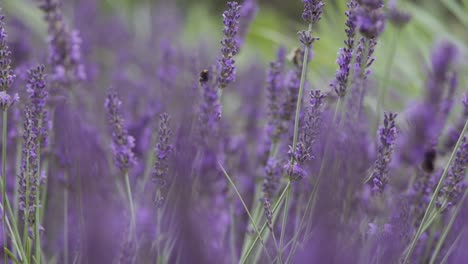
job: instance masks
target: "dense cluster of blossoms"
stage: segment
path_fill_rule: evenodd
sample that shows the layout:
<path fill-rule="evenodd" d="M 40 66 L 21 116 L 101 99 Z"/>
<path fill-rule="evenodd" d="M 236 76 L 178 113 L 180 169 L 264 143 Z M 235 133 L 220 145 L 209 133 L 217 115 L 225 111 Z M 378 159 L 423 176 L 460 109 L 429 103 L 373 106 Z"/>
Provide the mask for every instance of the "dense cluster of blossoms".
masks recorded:
<path fill-rule="evenodd" d="M 49 58 L 49 63 L 53 70 L 51 77 L 54 84 L 66 86 L 74 82 L 83 80 L 86 78 L 86 74 L 82 60 L 81 47 L 82 40 L 77 30 L 71 30 L 68 25 L 63 16 L 60 7 L 62 3 L 58 0 L 39 0 L 40 9 L 44 12 L 45 19 L 48 24 Z"/>
<path fill-rule="evenodd" d="M 18 191 L 20 196 L 19 203 L 19 209 L 21 210 L 23 219 L 28 224 L 29 229 L 34 226 L 36 219 L 35 211 L 38 210 L 35 203 L 41 181 L 39 174 L 39 166 L 40 166 L 38 158 L 39 145 L 38 138 L 38 129 L 36 125 L 38 122 L 38 118 L 30 107 L 27 107 L 24 112 L 23 131 L 23 140 L 22 151 L 21 170 L 19 176 L 19 187 Z"/>
<path fill-rule="evenodd" d="M 304 5 L 304 12 L 303 10 L 302 16 L 303 20 L 310 24 L 314 24 L 319 21 L 321 17 L 322 11 L 324 5 L 322 1 L 312 0 L 305 0 L 303 1 Z"/>
<path fill-rule="evenodd" d="M 48 113 L 46 109 L 46 101 L 48 97 L 48 92 L 46 88 L 46 80 L 45 69 L 44 65 L 40 65 L 28 71 L 27 91 L 30 97 L 31 101 L 31 110 L 36 118 L 37 123 L 35 125 L 38 130 L 38 135 L 41 146 L 43 148 L 47 146 L 47 137 L 49 128 L 48 119 Z"/>
<path fill-rule="evenodd" d="M 444 186 L 442 188 L 440 193 L 440 197 L 442 201 L 440 203 L 448 208 L 455 206 L 460 202 L 461 202 L 464 195 L 468 186 L 468 182 L 465 180 L 466 170 L 468 163 L 468 141 L 466 135 L 462 140 L 458 150 L 457 150 L 455 159 L 449 169 L 448 175 L 444 182 Z"/>
<path fill-rule="evenodd" d="M 135 145 L 135 140 L 132 136 L 128 134 L 126 127 L 125 129 L 124 120 L 121 111 L 122 103 L 115 91 L 109 91 L 105 102 L 105 106 L 108 112 L 108 118 L 112 131 L 112 148 L 114 156 L 114 160 L 115 164 L 122 172 L 126 172 L 135 165 L 136 159 L 132 150 Z"/>
<path fill-rule="evenodd" d="M 235 61 L 233 57 L 238 53 L 239 46 L 237 38 L 239 27 L 239 22 L 241 6 L 236 2 L 227 2 L 228 8 L 223 14 L 224 22 L 224 28 L 223 32 L 226 37 L 221 41 L 222 47 L 221 52 L 222 56 L 219 61 L 220 69 L 219 78 L 218 83 L 219 81 L 220 88 L 225 88 L 231 83 L 235 81 L 236 77 L 236 72 Z"/>
<path fill-rule="evenodd" d="M 336 72 L 336 76 L 334 81 L 330 84 L 334 89 L 334 90 L 339 97 L 343 97 L 346 93 L 348 82 L 355 43 L 355 36 L 356 32 L 357 22 L 355 11 L 357 6 L 357 2 L 353 0 L 348 2 L 347 7 L 348 9 L 345 14 L 347 17 L 346 24 L 345 22 L 346 27 L 345 31 L 347 39 L 344 41 L 345 47 L 340 49 L 338 55 L 337 63 L 339 68 Z"/>
<path fill-rule="evenodd" d="M 152 175 L 153 179 L 156 183 L 158 189 L 158 193 L 156 199 L 157 204 L 161 204 L 165 201 L 168 190 L 169 181 L 168 176 L 168 172 L 169 168 L 168 161 L 169 156 L 173 150 L 173 147 L 170 143 L 170 137 L 172 133 L 170 127 L 170 116 L 166 113 L 160 114 L 160 120 L 158 134 L 158 140 L 155 149 L 155 155 L 156 159 L 153 168 Z"/>
<path fill-rule="evenodd" d="M 7 44 L 7 33 L 5 27 L 4 16 L 0 14 L 0 107 L 3 111 L 7 109 L 19 99 L 17 94 L 11 96 L 7 93 L 8 89 L 12 86 L 14 82 L 16 77 L 11 66 L 11 53 Z"/>
<path fill-rule="evenodd" d="M 381 116 L 380 109 L 374 110 L 372 97 L 378 76 L 370 76 L 377 42 L 387 19 L 399 28 L 408 22 L 408 16 L 392 5 L 383 12 L 382 0 L 348 0 L 344 47 L 338 53 L 338 68 L 331 86 L 339 98 L 316 89 L 324 86 L 318 77 L 308 80 L 310 53 L 316 37 L 314 24 L 320 20 L 325 1 L 305 0 L 302 16 L 310 28 L 299 33 L 299 44 L 290 63 L 286 59 L 286 48 L 280 48 L 275 60 L 263 68 L 259 59 L 244 71 L 238 69 L 234 59 L 245 41 L 248 28 L 257 10 L 256 0 L 244 0 L 242 6 L 230 1 L 224 15 L 224 36 L 221 54 L 212 66 L 210 50 L 177 44 L 178 16 L 151 15 L 151 19 L 163 20 L 163 26 L 151 20 L 151 32 L 126 30 L 118 21 L 89 15 L 99 7 L 95 0 L 81 0 L 75 7 L 76 24 L 86 35 L 90 55 L 106 49 L 104 56 L 89 56 L 84 61 L 89 62 L 90 82 L 80 82 L 93 96 L 78 93 L 56 105 L 48 105 L 49 84 L 54 88 L 71 87 L 84 77 L 80 40 L 62 16 L 59 0 L 40 0 L 49 28 L 49 67 L 38 66 L 26 73 L 26 91 L 30 101 L 19 107 L 24 112 L 23 127 L 19 127 L 14 111 L 4 113 L 16 134 L 23 134 L 23 140 L 15 139 L 18 150 L 7 148 L 8 168 L 4 179 L 18 177 L 17 193 L 12 195 L 13 180 L 6 187 L 7 201 L 14 199 L 20 214 L 6 212 L 10 224 L 23 218 L 25 231 L 12 232 L 13 224 L 4 233 L 10 240 L 3 244 L 8 261 L 29 257 L 29 247 L 44 242 L 45 248 L 35 248 L 46 262 L 72 262 L 111 263 L 113 259 L 121 263 L 168 263 L 174 260 L 183 263 L 348 263 L 353 255 L 358 263 L 399 263 L 405 254 L 411 255 L 409 263 L 438 263 L 441 255 L 449 255 L 447 263 L 463 263 L 467 239 L 463 231 L 467 209 L 463 200 L 467 192 L 468 141 L 464 131 L 468 113 L 468 98 L 463 99 L 463 112 L 454 119 L 453 129 L 446 132 L 445 127 L 452 119 L 460 74 L 453 70 L 457 53 L 454 45 L 444 43 L 433 52 L 424 99 L 407 114 L 386 113 L 375 142 L 371 140 L 376 128 L 368 125 L 371 118 Z M 14 80 L 2 17 L 0 40 L 0 106 L 6 110 L 13 100 L 7 93 Z M 123 102 L 113 90 L 106 95 L 100 86 L 116 75 L 113 86 L 127 96 Z M 221 117 L 220 88 L 235 87 L 227 93 L 226 115 Z M 112 134 L 102 128 L 103 113 L 94 109 L 102 109 L 104 99 Z M 47 106 L 53 106 L 54 130 L 48 134 Z M 27 231 L 39 221 L 48 228 L 38 236 Z M 121 179 L 112 176 L 125 172 L 126 203 L 122 199 Z M 41 173 L 51 176 L 41 189 Z M 406 250 L 413 237 L 418 250 Z M 101 143 L 111 140 L 113 154 Z M 43 152 L 48 136 L 54 142 Z M 42 207 L 35 203 L 39 196 L 44 203 Z M 87 34 L 89 27 L 100 34 Z M 122 239 L 115 239 L 115 232 L 122 233 Z M 451 163 L 442 169 L 450 154 Z M 112 169 L 111 158 L 120 171 Z M 445 238 L 445 228 L 453 228 Z M 442 245 L 440 254 L 433 248 Z M 125 126 L 124 115 L 131 123 Z"/>
<path fill-rule="evenodd" d="M 383 2 L 382 0 L 357 0 L 359 7 L 356 12 L 357 16 L 357 23 L 359 31 L 364 37 L 369 38 L 375 38 L 379 36 L 383 31 L 385 27 L 385 14 L 382 12 Z"/>
<path fill-rule="evenodd" d="M 379 138 L 378 157 L 374 165 L 372 176 L 372 185 L 373 183 L 372 191 L 375 193 L 381 193 L 383 192 L 388 181 L 387 177 L 392 156 L 395 142 L 397 134 L 397 129 L 395 124 L 395 120 L 398 114 L 393 113 L 385 114 L 384 125 L 380 127 L 378 132 Z"/>

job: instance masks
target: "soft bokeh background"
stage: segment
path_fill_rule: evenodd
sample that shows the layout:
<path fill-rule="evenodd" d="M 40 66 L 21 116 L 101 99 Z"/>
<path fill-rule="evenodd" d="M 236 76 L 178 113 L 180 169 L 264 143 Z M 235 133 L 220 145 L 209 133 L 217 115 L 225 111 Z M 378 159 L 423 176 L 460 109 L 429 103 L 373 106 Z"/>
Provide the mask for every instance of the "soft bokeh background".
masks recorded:
<path fill-rule="evenodd" d="M 401 98 L 397 98 L 401 105 L 392 105 L 392 108 L 401 108 L 407 99 L 419 95 L 423 85 L 425 69 L 421 66 L 427 62 L 431 48 L 437 40 L 445 39 L 450 40 L 457 44 L 461 52 L 460 61 L 466 61 L 468 57 L 468 0 L 400 0 L 396 3 L 401 9 L 410 13 L 413 17 L 412 22 L 401 31 L 389 24 L 380 40 L 376 55 L 377 60 L 373 67 L 374 75 L 379 82 L 386 82 Z M 227 1 L 217 0 L 201 0 L 197 1 L 185 0 L 165 1 L 143 0 L 96 0 L 99 4 L 95 14 L 102 16 L 118 16 L 122 22 L 132 28 L 138 38 L 146 39 L 151 32 L 152 17 L 161 2 L 169 3 L 178 10 L 176 15 L 183 19 L 185 44 L 203 40 L 209 45 L 215 45 L 221 37 L 222 27 L 220 15 Z M 297 46 L 296 33 L 303 26 L 300 20 L 301 1 L 262 0 L 260 9 L 248 35 L 246 46 L 239 58 L 240 68 L 248 59 L 256 58 L 265 63 L 273 59 L 275 50 L 281 45 L 285 45 L 290 50 Z M 331 0 L 326 2 L 325 14 L 317 30 L 321 39 L 314 48 L 314 59 L 311 69 L 315 85 L 326 85 L 333 75 L 337 65 L 329 58 L 335 58 L 344 38 L 345 0 Z M 46 37 L 45 26 L 38 9 L 30 8 L 35 2 L 30 0 L 2 0 L 5 11 L 18 17 L 40 37 Z M 73 17 L 75 24 L 87 18 L 74 16 L 73 6 L 79 3 L 79 0 L 66 0 L 64 6 L 67 17 Z M 468 81 L 464 78 L 460 78 L 461 87 L 466 86 Z M 465 64 L 460 73 L 468 72 Z M 391 67 L 391 74 L 386 74 Z M 373 104 L 372 100 L 368 104 Z"/>

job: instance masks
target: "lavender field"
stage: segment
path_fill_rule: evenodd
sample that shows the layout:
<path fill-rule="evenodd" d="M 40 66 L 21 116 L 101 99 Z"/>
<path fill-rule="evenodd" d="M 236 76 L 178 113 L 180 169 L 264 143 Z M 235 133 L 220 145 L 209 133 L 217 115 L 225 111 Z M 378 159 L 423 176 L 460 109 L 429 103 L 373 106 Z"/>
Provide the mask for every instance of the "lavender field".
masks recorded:
<path fill-rule="evenodd" d="M 1 189 L 0 263 L 52 264 L 161 263 L 199 264 L 240 263 L 407 264 L 468 263 L 468 0 L 417 1 L 413 0 L 194 1 L 108 0 L 1 0 L 0 5 L 0 29 Z"/>

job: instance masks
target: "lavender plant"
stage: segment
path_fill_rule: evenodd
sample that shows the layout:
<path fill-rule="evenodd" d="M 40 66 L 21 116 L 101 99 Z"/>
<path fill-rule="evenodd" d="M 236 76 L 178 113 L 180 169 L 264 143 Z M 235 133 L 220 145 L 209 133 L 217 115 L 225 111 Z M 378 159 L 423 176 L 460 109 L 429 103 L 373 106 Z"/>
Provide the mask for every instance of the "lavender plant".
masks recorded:
<path fill-rule="evenodd" d="M 266 28 L 262 21 L 268 10 L 255 0 L 229 1 L 216 24 L 221 41 L 204 34 L 205 27 L 196 27 L 197 39 L 187 38 L 192 9 L 179 7 L 179 2 L 135 3 L 125 12 L 114 14 L 120 7 L 113 2 L 42 0 L 24 6 L 43 13 L 43 23 L 38 30 L 29 22 L 19 28 L 13 21 L 27 20 L 6 8 L 8 21 L 0 16 L 0 106 L 3 112 L 1 192 L 3 262 L 8 263 L 392 263 L 466 263 L 467 220 L 468 101 L 465 88 L 466 62 L 459 58 L 466 55 L 466 46 L 445 40 L 435 44 L 428 59 L 415 60 L 409 65 L 398 59 L 408 33 L 416 32 L 413 24 L 425 20 L 406 2 L 367 0 L 331 1 L 303 0 L 303 12 L 293 5 L 295 19 L 306 23 L 307 28 L 298 32 L 296 41 L 288 43 L 283 35 Z M 252 46 L 270 37 L 278 47 L 267 63 Z M 330 26 L 345 38 L 336 59 L 324 52 L 334 38 Z M 402 91 L 419 86 L 422 96 L 407 101 Z M 420 69 L 420 74 L 408 81 L 402 73 L 408 66 Z M 399 73 L 403 82 L 397 85 L 393 75 Z M 5 31 L 15 32 L 11 42 Z M 46 64 L 32 67 L 45 58 Z M 17 53 L 28 46 L 24 55 Z"/>

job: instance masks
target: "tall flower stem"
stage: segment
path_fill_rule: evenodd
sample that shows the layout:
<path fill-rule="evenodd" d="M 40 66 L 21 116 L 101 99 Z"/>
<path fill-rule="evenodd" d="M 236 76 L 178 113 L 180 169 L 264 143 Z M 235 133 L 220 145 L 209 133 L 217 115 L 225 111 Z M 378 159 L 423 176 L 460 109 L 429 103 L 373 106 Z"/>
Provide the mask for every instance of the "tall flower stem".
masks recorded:
<path fill-rule="evenodd" d="M 299 126 L 301 107 L 304 88 L 307 77 L 308 69 L 309 59 L 310 44 L 305 46 L 304 55 L 303 59 L 300 83 L 297 102 L 295 115 L 294 126 L 292 149 L 292 153 L 295 153 L 297 145 L 299 130 Z M 286 195 L 285 207 L 283 214 L 282 227 L 280 237 L 280 244 L 279 255 L 280 263 L 282 260 L 283 242 L 285 230 L 285 226 L 287 223 L 287 219 L 289 207 L 290 198 L 290 187 Z M 312 31 L 312 23 L 309 23 L 308 32 L 311 33 Z M 295 162 L 293 157 L 292 156 L 290 162 L 293 166 Z M 288 180 L 291 181 L 291 179 Z"/>
<path fill-rule="evenodd" d="M 272 209 L 274 219 L 277 213 L 277 209 L 281 206 L 284 201 L 287 192 L 291 186 L 291 182 L 289 181 L 288 181 L 283 191 L 275 204 Z M 245 254 L 242 255 L 240 263 L 242 264 L 246 263 L 249 258 L 251 254 L 253 249 L 255 248 L 256 244 L 259 239 L 258 235 L 250 245 Z M 263 233 L 267 227 L 267 222 L 265 222 L 259 232 L 261 236 Z M 254 262 L 251 263 L 255 263 L 255 260 Z"/>
<path fill-rule="evenodd" d="M 2 142 L 2 166 L 1 170 L 2 178 L 2 204 L 5 205 L 6 203 L 7 196 L 6 195 L 6 170 L 7 138 L 7 119 L 8 115 L 7 114 L 7 109 L 3 110 L 3 119 Z M 2 222 L 3 240 L 5 244 L 4 247 L 4 263 L 8 263 L 7 248 L 7 236 L 5 230 L 6 230 L 5 225 L 6 218 L 6 214 L 5 210 L 2 210 Z"/>
<path fill-rule="evenodd" d="M 35 214 L 34 233 L 35 241 L 34 239 L 35 253 L 36 263 L 39 264 L 42 262 L 41 249 L 40 228 L 41 221 L 40 220 L 40 196 L 41 194 L 40 189 L 41 183 L 40 185 L 41 177 L 41 149 L 40 144 L 38 144 L 37 155 L 38 168 L 37 169 L 37 176 L 36 176 L 38 181 L 37 192 L 35 196 Z"/>
<path fill-rule="evenodd" d="M 128 198 L 129 205 L 130 211 L 131 222 L 130 223 L 130 230 L 129 234 L 132 238 L 136 230 L 135 229 L 135 211 L 133 197 L 131 189 L 131 187 L 129 179 L 129 174 L 127 170 L 124 175 L 125 185 Z"/>
<path fill-rule="evenodd" d="M 69 197 L 68 188 L 68 174 L 66 171 L 64 174 L 65 186 L 63 192 L 63 197 L 64 199 L 63 204 L 64 208 L 63 215 L 63 226 L 64 246 L 64 264 L 68 264 L 69 253 L 68 250 L 68 195 Z"/>
<path fill-rule="evenodd" d="M 372 131 L 376 131 L 380 122 L 380 113 L 382 109 L 387 92 L 388 88 L 388 83 L 390 78 L 391 72 L 392 67 L 394 63 L 394 58 L 397 50 L 399 37 L 401 31 L 399 28 L 394 35 L 391 43 L 389 55 L 388 55 L 386 64 L 385 65 L 384 76 L 383 80 L 379 86 L 378 93 L 378 97 L 376 109 L 376 115 Z"/>
<path fill-rule="evenodd" d="M 306 46 L 305 48 L 303 61 L 302 68 L 300 84 L 297 103 L 296 108 L 294 126 L 294 131 L 293 140 L 292 151 L 294 152 L 296 149 L 298 139 L 299 127 L 299 123 L 301 107 L 302 100 L 305 83 L 307 78 L 308 66 L 308 61 L 310 46 Z M 312 25 L 310 22 L 308 29 L 309 32 L 312 32 Z"/>
<path fill-rule="evenodd" d="M 462 131 L 461 132 L 456 144 L 451 154 L 450 158 L 436 187 L 432 196 L 429 204 L 425 212 L 417 231 L 406 252 L 402 263 L 408 263 L 412 253 L 423 231 L 423 227 L 428 219 L 435 205 L 436 200 L 441 189 L 444 183 L 446 177 L 447 177 L 450 166 L 455 158 L 457 151 L 459 148 L 466 132 L 468 131 L 468 120 L 467 120 Z"/>

